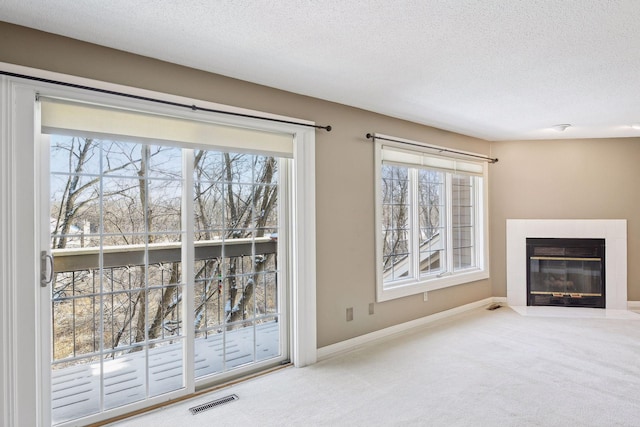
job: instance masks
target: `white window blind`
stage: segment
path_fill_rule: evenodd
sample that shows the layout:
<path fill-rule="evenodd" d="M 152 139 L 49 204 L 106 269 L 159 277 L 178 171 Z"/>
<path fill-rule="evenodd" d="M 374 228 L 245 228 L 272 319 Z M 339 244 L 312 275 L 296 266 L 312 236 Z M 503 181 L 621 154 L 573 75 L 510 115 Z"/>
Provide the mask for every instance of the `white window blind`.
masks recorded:
<path fill-rule="evenodd" d="M 430 153 L 411 150 L 411 151 L 393 146 L 382 145 L 382 159 L 383 163 L 411 167 L 421 167 L 459 173 L 475 175 L 483 175 L 484 164 L 479 162 L 474 162 L 453 157 L 439 156 Z"/>
<path fill-rule="evenodd" d="M 115 138 L 158 143 L 164 141 L 168 143 L 182 145 L 188 144 L 234 152 L 267 154 L 279 157 L 293 157 L 293 138 L 291 134 L 271 132 L 226 125 L 210 122 L 200 121 L 85 103 L 41 97 L 41 113 L 42 133 L 50 134 L 63 133 L 69 135 L 91 136 L 102 139 Z"/>

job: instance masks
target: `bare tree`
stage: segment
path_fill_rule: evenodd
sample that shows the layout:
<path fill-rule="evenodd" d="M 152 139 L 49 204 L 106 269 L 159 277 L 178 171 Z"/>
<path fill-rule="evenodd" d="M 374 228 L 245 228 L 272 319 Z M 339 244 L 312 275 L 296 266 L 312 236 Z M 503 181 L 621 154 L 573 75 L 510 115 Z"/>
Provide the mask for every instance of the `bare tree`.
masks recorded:
<path fill-rule="evenodd" d="M 383 268 L 385 271 L 389 269 L 403 257 L 407 253 L 409 210 L 408 212 L 409 184 L 409 180 L 407 168 L 392 166 L 383 166 L 382 173 L 383 209 Z"/>
<path fill-rule="evenodd" d="M 90 138 L 57 137 L 52 147 L 52 246 L 58 250 L 70 246 L 97 245 L 100 237 L 103 245 L 127 245 L 146 242 L 153 243 L 155 238 L 153 231 L 162 231 L 163 223 L 179 221 L 180 204 L 152 200 L 149 190 L 149 161 L 162 158 L 163 147 L 95 140 Z M 116 349 L 123 339 L 128 344 L 144 341 L 145 337 L 156 338 L 161 330 L 157 325 L 174 312 L 175 286 L 167 286 L 160 304 L 148 305 L 145 281 L 149 278 L 145 266 L 132 266 L 105 270 L 102 278 L 103 286 L 118 294 L 102 297 L 108 319 L 101 334 L 106 345 Z M 84 325 L 89 323 L 94 331 L 98 326 L 94 312 L 88 312 L 84 319 L 77 315 L 83 303 L 86 307 L 86 301 L 76 298 L 79 293 L 86 293 L 95 306 L 99 300 L 100 286 L 95 284 L 95 275 L 86 271 L 56 274 L 53 289 L 54 301 L 62 302 L 69 298 L 70 303 L 56 305 L 59 312 L 69 305 L 75 313 L 73 323 L 74 335 L 73 352 L 83 348 L 94 352 L 98 344 L 95 338 L 89 343 L 78 339 L 75 329 L 88 329 Z M 177 265 L 169 263 L 169 283 L 177 283 Z M 93 277 L 93 286 L 78 287 L 83 276 Z M 83 234 L 87 231 L 91 233 L 100 231 L 102 236 L 87 237 Z M 155 310 L 152 320 L 148 319 L 147 308 Z M 65 335 L 63 328 L 58 328 L 59 335 Z M 128 289 L 140 289 L 134 293 Z"/>
<path fill-rule="evenodd" d="M 270 221 L 273 221 L 277 204 L 278 190 L 275 179 L 277 172 L 277 160 L 271 157 L 224 153 L 214 162 L 207 162 L 206 154 L 196 153 L 196 178 L 207 177 L 201 182 L 196 182 L 196 202 L 198 206 L 198 224 L 203 227 L 211 227 L 214 223 L 223 224 L 224 234 L 217 238 L 234 239 L 253 237 L 264 237 Z M 207 312 L 207 304 L 213 299 L 220 300 L 215 306 L 219 312 L 224 307 L 225 312 L 224 319 L 217 319 L 217 324 L 238 322 L 247 318 L 247 312 L 255 292 L 255 283 L 267 264 L 267 259 L 275 255 L 256 255 L 258 256 L 235 257 L 207 261 L 197 273 L 196 277 L 205 277 L 206 272 L 216 271 L 204 284 L 195 313 L 196 329 L 202 328 Z M 225 184 L 219 186 L 205 185 L 208 178 Z M 251 271 L 250 276 L 239 275 L 240 266 Z M 203 231 L 201 237 L 206 240 L 212 237 L 208 231 Z M 205 169 L 217 171 L 214 173 L 204 173 Z M 245 277 L 241 282 L 238 277 Z M 224 281 L 221 276 L 224 270 Z"/>
<path fill-rule="evenodd" d="M 180 183 L 181 172 L 169 164 L 171 158 L 163 147 L 71 137 L 57 139 L 52 148 L 53 178 L 57 180 L 52 186 L 52 244 L 54 248 L 63 249 L 73 246 L 153 244 L 162 241 L 163 234 L 181 229 L 181 206 L 172 189 L 167 189 L 167 183 Z M 98 348 L 101 336 L 105 346 L 114 349 L 139 343 L 173 333 L 181 327 L 177 314 L 182 295 L 179 291 L 180 262 L 166 262 L 159 265 L 130 265 L 105 269 L 100 278 L 96 270 L 57 273 L 53 296 L 60 314 L 54 321 L 57 337 L 67 337 L 73 352 L 90 353 Z M 277 209 L 277 160 L 272 157 L 225 153 L 197 150 L 195 154 L 193 197 L 198 231 L 197 239 L 207 240 L 261 237 L 272 230 Z M 255 296 L 255 283 L 273 255 L 205 259 L 195 276 L 206 284 L 195 308 L 195 327 L 200 328 L 213 299 L 219 299 L 215 309 L 223 313 L 222 322 L 234 322 L 246 318 L 248 305 Z M 95 317 L 101 303 L 105 314 L 102 331 L 96 334 L 100 324 Z M 240 266 L 252 272 L 240 281 L 237 273 Z M 73 325 L 65 323 L 67 311 L 75 316 Z M 149 290 L 149 281 L 161 281 L 162 286 Z M 107 294 L 100 296 L 100 280 Z M 56 359 L 72 350 L 61 350 Z M 79 292 L 88 297 L 78 300 Z M 78 317 L 80 307 L 85 318 Z M 159 180 L 152 189 L 153 180 Z"/>

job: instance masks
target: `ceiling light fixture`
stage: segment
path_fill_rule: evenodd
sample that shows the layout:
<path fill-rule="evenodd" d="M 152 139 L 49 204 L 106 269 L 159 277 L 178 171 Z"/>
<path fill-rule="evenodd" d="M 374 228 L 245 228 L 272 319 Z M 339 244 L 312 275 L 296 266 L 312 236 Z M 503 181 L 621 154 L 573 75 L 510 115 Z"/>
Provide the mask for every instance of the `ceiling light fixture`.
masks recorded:
<path fill-rule="evenodd" d="M 566 130 L 567 128 L 571 127 L 571 124 L 559 124 L 552 126 L 552 128 L 557 131 L 562 132 Z"/>

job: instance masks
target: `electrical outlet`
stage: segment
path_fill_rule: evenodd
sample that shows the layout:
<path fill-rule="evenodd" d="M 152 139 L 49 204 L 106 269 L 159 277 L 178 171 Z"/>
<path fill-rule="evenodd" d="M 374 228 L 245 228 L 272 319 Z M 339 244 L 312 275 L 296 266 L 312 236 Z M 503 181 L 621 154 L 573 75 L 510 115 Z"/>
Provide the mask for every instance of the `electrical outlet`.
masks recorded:
<path fill-rule="evenodd" d="M 370 303 L 369 306 L 369 315 L 373 315 L 374 313 L 374 303 Z"/>
<path fill-rule="evenodd" d="M 428 292 L 424 292 L 423 295 L 423 301 L 427 302 L 428 300 Z"/>
<path fill-rule="evenodd" d="M 353 308 L 351 307 L 346 309 L 346 321 L 353 321 Z"/>

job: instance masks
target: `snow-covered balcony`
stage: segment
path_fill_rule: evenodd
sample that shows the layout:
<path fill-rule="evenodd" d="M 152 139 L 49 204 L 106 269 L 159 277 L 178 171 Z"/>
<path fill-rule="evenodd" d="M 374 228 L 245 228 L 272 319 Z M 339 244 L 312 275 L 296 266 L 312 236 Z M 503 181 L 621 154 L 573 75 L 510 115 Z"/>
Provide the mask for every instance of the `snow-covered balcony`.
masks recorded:
<path fill-rule="evenodd" d="M 183 297 L 186 285 L 194 288 L 192 305 L 194 330 L 193 367 L 196 379 L 219 374 L 281 355 L 280 314 L 277 301 L 277 242 L 274 237 L 246 239 L 216 240 L 195 242 L 195 283 L 184 284 L 181 271 L 182 251 L 179 242 L 96 248 L 72 248 L 53 251 L 55 280 L 52 286 L 52 409 L 54 422 L 77 418 L 124 405 L 184 387 L 184 360 L 186 340 Z"/>

